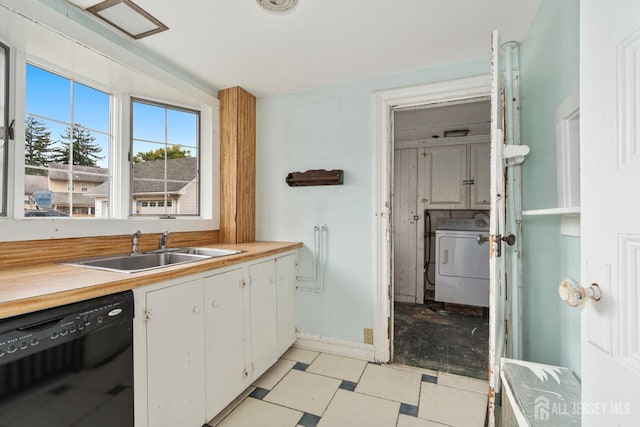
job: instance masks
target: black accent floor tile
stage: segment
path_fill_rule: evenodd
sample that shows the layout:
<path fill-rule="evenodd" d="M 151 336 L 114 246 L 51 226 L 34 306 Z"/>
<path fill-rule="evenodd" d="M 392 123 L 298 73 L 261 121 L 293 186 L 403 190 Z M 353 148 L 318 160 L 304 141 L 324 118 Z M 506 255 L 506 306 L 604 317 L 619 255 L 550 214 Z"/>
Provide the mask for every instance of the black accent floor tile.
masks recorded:
<path fill-rule="evenodd" d="M 437 384 L 437 377 L 435 376 L 424 374 L 422 374 L 422 380 L 423 382 L 427 382 L 435 384 Z"/>
<path fill-rule="evenodd" d="M 68 385 L 61 385 L 49 391 L 49 393 L 55 395 L 59 395 L 71 389 L 72 387 Z"/>
<path fill-rule="evenodd" d="M 400 414 L 402 414 L 410 416 L 417 417 L 418 413 L 418 406 L 402 403 L 401 402 L 400 409 Z"/>
<path fill-rule="evenodd" d="M 354 391 L 357 385 L 357 383 L 345 380 L 343 380 L 338 388 L 349 391 Z"/>
<path fill-rule="evenodd" d="M 107 394 L 114 396 L 118 395 L 118 394 L 127 389 L 127 387 L 122 385 L 116 385 L 111 389 L 107 391 Z"/>
<path fill-rule="evenodd" d="M 309 364 L 306 364 L 301 362 L 297 362 L 293 367 L 293 369 L 299 370 L 301 371 L 305 371 L 309 366 Z"/>
<path fill-rule="evenodd" d="M 255 399 L 262 400 L 269 392 L 269 390 L 258 387 L 250 394 L 250 397 L 257 398 Z"/>
<path fill-rule="evenodd" d="M 301 418 L 298 424 L 303 426 L 306 427 L 316 427 L 320 420 L 320 417 L 309 413 L 304 413 L 304 414 Z"/>

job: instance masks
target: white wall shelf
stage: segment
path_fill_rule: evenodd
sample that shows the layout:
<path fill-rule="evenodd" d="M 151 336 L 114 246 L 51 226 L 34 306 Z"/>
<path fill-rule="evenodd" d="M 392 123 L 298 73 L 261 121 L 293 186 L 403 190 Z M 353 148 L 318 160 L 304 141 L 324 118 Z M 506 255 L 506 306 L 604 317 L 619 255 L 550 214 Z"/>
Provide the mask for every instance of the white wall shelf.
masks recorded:
<path fill-rule="evenodd" d="M 560 217 L 560 234 L 565 236 L 580 237 L 580 206 L 575 207 L 563 207 L 543 209 L 524 210 L 521 215 L 524 217 L 529 217 L 559 215 Z"/>
<path fill-rule="evenodd" d="M 561 207 L 557 208 L 540 209 L 526 210 L 522 210 L 522 216 L 532 216 L 555 215 L 580 215 L 580 207 Z"/>

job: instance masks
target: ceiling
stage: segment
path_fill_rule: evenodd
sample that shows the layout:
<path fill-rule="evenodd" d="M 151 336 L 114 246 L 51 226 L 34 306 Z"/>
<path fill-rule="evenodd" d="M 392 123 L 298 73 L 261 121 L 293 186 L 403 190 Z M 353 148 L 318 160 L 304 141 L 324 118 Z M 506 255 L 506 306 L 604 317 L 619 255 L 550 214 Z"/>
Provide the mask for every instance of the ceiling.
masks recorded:
<path fill-rule="evenodd" d="M 191 0 L 180 2 L 173 0 L 133 0 L 136 4 L 168 26 L 170 30 L 135 41 L 216 88 L 224 88 L 239 85 L 258 96 L 286 93 L 377 77 L 459 61 L 490 56 L 490 30 L 499 29 L 502 41 L 522 39 L 541 0 L 300 0 L 294 9 L 283 14 L 270 12 L 260 7 L 255 0 Z M 83 9 L 100 2 L 96 0 L 69 0 Z"/>
<path fill-rule="evenodd" d="M 397 110 L 394 114 L 394 138 L 395 142 L 410 141 L 445 137 L 444 132 L 456 130 L 468 130 L 468 136 L 490 135 L 490 100 L 484 100 L 476 102 L 455 103 L 443 106 Z"/>

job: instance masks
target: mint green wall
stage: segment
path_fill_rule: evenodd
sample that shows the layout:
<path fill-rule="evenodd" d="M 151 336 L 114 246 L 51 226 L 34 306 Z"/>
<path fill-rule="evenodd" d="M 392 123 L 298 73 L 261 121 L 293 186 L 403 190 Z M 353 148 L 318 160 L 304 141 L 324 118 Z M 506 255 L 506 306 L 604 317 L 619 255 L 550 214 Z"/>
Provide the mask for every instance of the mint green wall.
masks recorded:
<path fill-rule="evenodd" d="M 361 343 L 363 339 L 363 328 L 373 328 L 374 278 L 374 148 L 372 94 L 377 90 L 403 87 L 490 73 L 490 63 L 488 57 L 385 77 L 285 95 L 257 99 L 257 239 L 265 240 L 304 241 L 305 246 L 300 255 L 300 274 L 311 275 L 310 249 L 313 245 L 313 224 L 326 224 L 329 230 L 325 289 L 323 293 L 298 292 L 298 328 L 303 333 Z M 284 183 L 287 173 L 309 169 L 345 169 L 344 186 L 289 187 Z M 487 33 L 487 53 L 490 41 Z"/>
<path fill-rule="evenodd" d="M 521 119 L 522 143 L 531 146 L 531 152 L 522 168 L 523 210 L 557 207 L 556 174 L 556 108 L 579 88 L 579 0 L 543 0 L 535 18 L 520 47 L 521 80 Z M 523 221 L 522 253 L 523 263 L 523 336 L 524 358 L 528 360 L 565 366 L 580 374 L 580 322 L 579 309 L 571 308 L 562 303 L 558 297 L 557 286 L 562 277 L 580 278 L 579 238 L 560 235 L 560 218 L 556 216 L 544 217 L 526 217 Z"/>

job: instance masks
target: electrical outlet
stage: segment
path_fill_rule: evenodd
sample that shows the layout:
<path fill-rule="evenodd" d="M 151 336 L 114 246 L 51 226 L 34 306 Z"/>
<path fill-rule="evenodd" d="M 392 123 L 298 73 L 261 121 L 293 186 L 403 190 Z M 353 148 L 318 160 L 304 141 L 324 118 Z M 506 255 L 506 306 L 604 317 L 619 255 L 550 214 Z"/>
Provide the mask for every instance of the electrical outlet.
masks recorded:
<path fill-rule="evenodd" d="M 368 328 L 364 328 L 364 343 L 369 344 L 373 344 L 373 329 Z"/>

